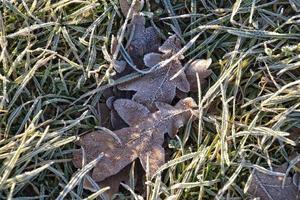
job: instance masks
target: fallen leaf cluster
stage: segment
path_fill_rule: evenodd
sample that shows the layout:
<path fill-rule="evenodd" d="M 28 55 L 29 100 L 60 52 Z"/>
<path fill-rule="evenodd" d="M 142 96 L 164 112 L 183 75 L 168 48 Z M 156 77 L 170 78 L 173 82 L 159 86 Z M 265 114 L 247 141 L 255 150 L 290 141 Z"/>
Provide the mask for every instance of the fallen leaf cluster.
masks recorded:
<path fill-rule="evenodd" d="M 178 129 L 184 125 L 193 115 L 192 109 L 197 106 L 192 98 L 185 98 L 187 99 L 180 100 L 174 107 L 168 104 L 162 103 L 156 103 L 158 111 L 152 113 L 144 106 L 132 100 L 126 99 L 119 99 L 114 102 L 114 106 L 118 113 L 129 126 L 115 131 L 113 136 L 103 131 L 95 132 L 81 136 L 79 143 L 83 148 L 85 152 L 87 162 L 91 161 L 101 153 L 105 153 L 103 159 L 97 164 L 92 173 L 92 177 L 96 182 L 100 182 L 111 176 L 116 174 L 138 157 L 144 169 L 146 170 L 147 156 L 149 160 L 150 174 L 153 174 L 164 162 L 164 150 L 162 147 L 164 140 L 164 134 L 167 133 L 172 137 L 177 133 Z M 74 154 L 73 161 L 76 167 L 80 168 L 82 163 L 82 154 L 81 150 L 77 150 Z"/>
<path fill-rule="evenodd" d="M 186 124 L 188 120 L 194 119 L 193 109 L 198 106 L 192 98 L 182 98 L 174 104 L 175 97 L 186 96 L 181 94 L 186 94 L 192 90 L 197 89 L 197 73 L 201 82 L 212 73 L 208 68 L 211 63 L 211 59 L 205 60 L 195 60 L 185 67 L 181 63 L 185 56 L 181 55 L 176 57 L 163 67 L 159 67 L 159 63 L 171 58 L 181 49 L 181 42 L 176 35 L 172 35 L 161 45 L 160 38 L 154 27 L 145 27 L 145 17 L 138 12 L 142 4 L 140 1 L 139 5 L 134 5 L 134 11 L 130 17 L 131 20 L 127 28 L 125 40 L 127 40 L 127 52 L 134 64 L 140 68 L 152 71 L 140 77 L 104 91 L 103 95 L 105 102 L 99 103 L 98 107 L 100 114 L 101 126 L 106 127 L 107 129 L 83 135 L 78 142 L 84 151 L 84 155 L 81 149 L 75 151 L 73 157 L 73 163 L 77 168 L 81 168 L 83 164 L 82 159 L 87 163 L 94 159 L 101 153 L 104 153 L 102 160 L 97 164 L 90 175 L 92 180 L 101 187 L 109 185 L 111 188 L 110 193 L 112 194 L 118 191 L 118 187 L 121 181 L 126 181 L 130 164 L 137 158 L 145 171 L 149 168 L 150 175 L 154 175 L 158 168 L 165 163 L 165 151 L 162 145 L 164 141 L 164 135 L 167 134 L 171 137 L 175 136 L 180 128 Z M 114 67 L 118 77 L 129 74 L 133 69 L 120 57 L 118 61 L 114 61 Z M 121 10 L 126 17 L 130 7 L 126 1 L 120 0 Z M 84 188 L 94 191 L 96 190 L 91 181 L 85 178 L 84 183 Z M 110 53 L 114 54 L 117 40 L 114 38 Z"/>

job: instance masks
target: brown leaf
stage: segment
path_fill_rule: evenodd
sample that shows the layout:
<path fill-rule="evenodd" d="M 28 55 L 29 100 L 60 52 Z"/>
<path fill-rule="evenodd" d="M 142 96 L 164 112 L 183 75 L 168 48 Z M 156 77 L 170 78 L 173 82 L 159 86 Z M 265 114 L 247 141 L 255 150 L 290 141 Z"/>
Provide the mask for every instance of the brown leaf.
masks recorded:
<path fill-rule="evenodd" d="M 127 127 L 126 123 L 122 120 L 114 108 L 113 104 L 116 99 L 121 98 L 131 98 L 132 94 L 131 94 L 128 92 L 121 91 L 116 88 L 109 88 L 105 90 L 103 94 L 104 99 L 106 99 L 106 104 L 103 104 L 103 102 L 99 108 L 100 115 L 106 117 L 104 118 L 106 123 L 100 125 L 113 130 L 121 129 L 122 128 Z M 101 123 L 103 121 L 102 117 L 101 119 Z"/>
<path fill-rule="evenodd" d="M 176 94 L 176 88 L 184 92 L 189 92 L 190 86 L 188 81 L 184 72 L 179 74 L 177 77 L 171 80 L 171 79 L 182 67 L 181 61 L 177 58 L 172 61 L 166 66 L 144 76 L 139 78 L 120 85 L 117 87 L 121 90 L 132 91 L 136 91 L 133 97 L 133 100 L 147 106 L 152 112 L 155 108 L 155 102 L 160 102 L 171 103 L 174 98 Z M 169 37 L 165 43 L 159 48 L 161 52 L 163 52 L 166 54 L 161 54 L 161 58 L 165 59 L 169 57 L 175 53 L 180 47 L 179 39 L 174 35 Z M 151 53 L 152 54 L 147 55 L 145 60 L 148 67 L 150 67 L 156 64 L 153 60 L 159 61 L 158 56 L 160 55 Z"/>
<path fill-rule="evenodd" d="M 117 38 L 113 35 L 111 39 L 110 54 L 111 54 L 110 58 L 106 58 L 107 61 L 111 62 L 111 64 L 112 64 L 114 68 L 117 73 L 122 73 L 125 69 L 127 65 L 127 62 L 124 60 L 115 60 L 113 59 L 113 55 L 114 55 L 117 49 L 118 42 Z"/>
<path fill-rule="evenodd" d="M 112 176 L 107 178 L 104 180 L 100 182 L 96 182 L 97 185 L 101 188 L 103 188 L 109 186 L 110 188 L 106 193 L 108 199 L 112 199 L 111 198 L 114 194 L 118 193 L 120 184 L 122 182 L 128 182 L 129 178 L 130 167 L 131 165 L 126 166 L 126 167 L 116 174 Z M 84 189 L 85 189 L 89 190 L 93 192 L 97 192 L 96 188 L 94 188 L 92 183 L 86 178 L 85 177 L 83 184 Z"/>
<path fill-rule="evenodd" d="M 282 185 L 284 177 L 283 175 L 271 175 L 260 172 L 258 170 L 254 170 L 252 180 L 249 188 L 248 191 L 249 194 L 254 197 L 258 197 L 262 200 L 293 200 L 300 199 L 298 187 L 293 183 L 293 181 L 291 177 L 287 177 L 284 185 Z M 286 163 L 283 165 L 273 170 L 285 174 L 287 167 Z"/>
<path fill-rule="evenodd" d="M 128 37 L 132 35 L 130 39 L 130 43 L 128 47 L 128 52 L 135 65 L 139 66 L 140 67 L 144 65 L 143 60 L 143 56 L 148 53 L 158 51 L 158 49 L 161 43 L 160 42 L 160 38 L 157 32 L 154 27 L 149 27 L 145 28 L 145 20 L 144 16 L 137 14 L 135 15 L 134 15 L 128 27 Z"/>
<path fill-rule="evenodd" d="M 85 150 L 86 156 L 87 161 L 89 161 L 97 156 L 99 152 L 104 152 L 104 158 L 103 162 L 95 167 L 92 174 L 92 178 L 97 182 L 103 181 L 104 179 L 117 173 L 133 161 L 137 157 L 136 153 L 132 152 L 129 148 L 124 151 L 124 145 L 120 145 L 117 140 L 117 139 L 106 133 L 102 131 L 98 131 L 85 135 L 81 137 L 79 143 Z M 81 165 L 82 155 L 80 150 L 74 152 L 73 157 L 73 162 L 76 167 L 80 169 Z M 131 133 L 127 130 L 120 133 L 120 134 L 116 133 L 118 137 L 119 137 L 121 141 L 129 141 L 131 137 Z"/>
<path fill-rule="evenodd" d="M 161 60 L 162 62 L 162 58 L 161 54 L 152 52 L 153 53 L 149 53 L 144 56 L 143 61 L 144 59 L 144 64 L 148 67 L 150 68 L 154 66 L 160 62 Z"/>
<path fill-rule="evenodd" d="M 183 99 L 187 97 L 188 97 L 188 93 L 183 92 L 177 89 L 176 92 L 176 97 L 179 99 Z"/>
<path fill-rule="evenodd" d="M 141 122 L 148 117 L 149 117 L 150 113 L 150 112 L 146 107 L 131 100 L 119 99 L 121 100 L 116 100 L 114 103 L 114 107 L 116 111 L 123 120 L 130 126 L 134 126 L 136 123 Z"/>
<path fill-rule="evenodd" d="M 102 132 L 95 132 L 82 136 L 79 143 L 85 150 L 87 161 L 88 162 L 103 152 L 105 157 L 95 167 L 92 174 L 92 178 L 97 182 L 105 180 L 106 178 L 116 174 L 125 167 L 137 158 L 139 158 L 145 170 L 147 157 L 149 155 L 150 170 L 150 174 L 153 174 L 164 162 L 164 150 L 162 147 L 164 140 L 164 134 L 167 133 L 171 136 L 173 136 L 178 132 L 178 128 L 182 127 L 190 118 L 192 115 L 192 110 L 196 105 L 193 99 L 187 98 L 178 102 L 175 107 L 169 105 L 164 103 L 157 103 L 158 111 L 151 113 L 149 111 L 146 107 L 131 100 L 125 99 L 119 99 L 114 102 L 114 107 L 124 121 L 128 123 L 130 127 L 121 129 L 113 132 L 120 139 L 118 139 L 109 134 Z M 73 162 L 76 167 L 81 167 L 82 157 L 81 151 L 79 150 L 74 153 Z"/>
<path fill-rule="evenodd" d="M 288 137 L 289 138 L 293 140 L 293 141 L 297 141 L 299 139 L 300 135 L 300 128 L 294 127 L 289 130 L 290 134 Z"/>
<path fill-rule="evenodd" d="M 99 125 L 103 127 L 110 128 L 111 128 L 110 117 L 110 110 L 106 105 L 105 103 L 98 103 L 98 108 L 99 118 L 100 124 Z"/>
<path fill-rule="evenodd" d="M 106 101 L 106 106 L 109 108 L 110 112 L 110 120 L 112 129 L 115 130 L 120 129 L 126 127 L 126 123 L 122 120 L 114 108 L 113 103 L 116 99 L 116 96 L 113 96 L 109 97 Z"/>
<path fill-rule="evenodd" d="M 119 0 L 120 7 L 122 12 L 125 17 L 126 17 L 129 11 L 131 5 L 129 4 L 128 0 Z M 131 16 L 128 17 L 131 18 L 133 14 L 136 14 L 137 13 L 143 8 L 144 4 L 144 0 L 137 0 L 135 4 L 134 6 L 133 4 L 133 10 Z"/>
<path fill-rule="evenodd" d="M 196 74 L 198 74 L 200 82 L 201 84 L 205 83 L 204 80 L 206 78 L 210 75 L 212 71 L 208 69 L 212 62 L 212 61 L 210 58 L 206 60 L 204 59 L 198 59 L 194 61 L 187 67 L 186 72 L 187 79 L 189 80 L 191 90 L 193 91 L 197 91 L 198 90 L 197 83 L 197 78 Z"/>
<path fill-rule="evenodd" d="M 122 60 L 118 60 L 114 61 L 114 68 L 116 71 L 116 72 L 120 73 L 124 71 L 127 65 L 126 61 Z"/>
<path fill-rule="evenodd" d="M 145 20 L 144 16 L 140 15 L 139 13 L 134 14 L 130 24 L 128 25 L 127 30 L 127 39 L 129 42 L 128 46 L 127 51 L 133 63 L 140 69 L 144 68 L 145 65 L 143 61 L 143 56 L 148 53 L 153 52 L 157 52 L 160 45 L 160 38 L 157 32 L 154 27 L 145 27 Z M 134 70 L 128 67 L 126 69 L 127 63 L 123 60 L 116 60 L 118 61 L 113 61 L 113 65 L 115 69 L 118 73 L 116 77 L 119 77 L 130 73 Z M 111 42 L 111 54 L 115 53 L 118 42 L 117 39 L 113 35 Z"/>
<path fill-rule="evenodd" d="M 165 55 L 170 56 L 176 54 L 181 48 L 181 43 L 179 39 L 176 35 L 173 35 L 169 37 L 162 45 L 162 46 L 159 47 L 159 51 L 165 54 Z M 183 59 L 184 57 L 185 56 L 181 55 L 180 54 L 179 59 Z"/>
<path fill-rule="evenodd" d="M 113 130 L 117 130 L 122 128 L 127 127 L 126 123 L 123 121 L 115 110 L 116 109 L 112 109 L 111 112 L 111 123 Z"/>

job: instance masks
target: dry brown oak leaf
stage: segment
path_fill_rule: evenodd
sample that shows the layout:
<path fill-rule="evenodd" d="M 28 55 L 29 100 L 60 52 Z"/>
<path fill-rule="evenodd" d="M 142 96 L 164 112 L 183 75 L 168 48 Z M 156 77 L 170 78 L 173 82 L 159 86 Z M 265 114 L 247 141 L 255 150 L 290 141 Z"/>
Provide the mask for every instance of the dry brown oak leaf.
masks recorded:
<path fill-rule="evenodd" d="M 180 73 L 175 79 L 170 79 L 183 67 L 180 61 L 184 56 L 179 56 L 173 60 L 167 65 L 163 67 L 145 75 L 141 77 L 120 85 L 117 87 L 121 90 L 132 91 L 136 91 L 132 99 L 137 102 L 147 106 L 151 111 L 155 110 L 155 102 L 160 102 L 171 103 L 174 98 L 176 94 L 176 88 L 183 92 L 190 92 L 190 86 L 188 81 L 184 72 Z M 163 54 L 155 53 L 150 53 L 144 56 L 144 61 L 147 67 L 152 67 L 159 62 L 168 58 L 177 53 L 181 48 L 180 40 L 174 35 L 166 40 L 163 45 L 159 47 L 159 51 Z"/>
<path fill-rule="evenodd" d="M 129 180 L 130 169 L 131 165 L 128 165 L 119 172 L 116 174 L 112 176 L 107 178 L 104 180 L 100 182 L 96 182 L 100 188 L 109 187 L 111 188 L 103 195 L 105 195 L 107 199 L 111 199 L 113 195 L 119 192 L 119 187 L 121 182 L 125 182 L 127 185 Z M 84 178 L 83 184 L 83 188 L 89 190 L 93 192 L 97 192 L 98 191 L 87 178 Z"/>
<path fill-rule="evenodd" d="M 114 135 L 101 132 L 95 132 L 82 136 L 79 142 L 85 151 L 87 162 L 91 161 L 101 153 L 103 152 L 104 156 L 101 161 L 94 167 L 92 174 L 94 181 L 99 182 L 117 173 L 137 158 L 139 159 L 144 169 L 146 169 L 147 159 L 149 155 L 149 167 L 150 173 L 152 176 L 165 161 L 165 152 L 162 146 L 164 139 L 164 134 L 167 133 L 173 138 L 180 128 L 190 119 L 194 119 L 193 110 L 197 105 L 192 98 L 186 98 L 181 100 L 174 106 L 163 103 L 156 103 L 158 111 L 152 113 L 143 105 L 127 99 L 119 99 L 114 102 L 114 106 L 120 116 L 130 127 L 129 127 L 114 131 Z M 82 158 L 82 154 L 80 149 L 73 154 L 73 162 L 77 168 L 81 168 Z"/>
<path fill-rule="evenodd" d="M 206 83 L 205 77 L 206 79 L 212 72 L 209 68 L 212 62 L 212 59 L 210 58 L 208 59 L 197 59 L 195 60 L 187 66 L 187 69 L 185 70 L 187 78 L 190 84 L 190 89 L 195 92 L 198 91 L 197 75 L 195 74 L 199 74 L 198 75 L 201 85 Z"/>
<path fill-rule="evenodd" d="M 292 177 L 287 177 L 285 181 L 285 184 L 283 186 L 284 175 L 286 171 L 287 167 L 287 164 L 283 164 L 277 168 L 274 168 L 274 171 L 282 173 L 282 175 L 278 174 L 270 175 L 260 172 L 256 170 L 253 173 L 252 179 L 248 190 L 248 194 L 255 198 L 259 198 L 262 200 L 296 200 L 300 199 L 300 195 L 298 187 L 293 183 L 293 181 Z"/>
<path fill-rule="evenodd" d="M 155 28 L 151 26 L 146 28 L 145 25 L 145 17 L 139 14 L 135 14 L 132 19 L 130 24 L 128 26 L 128 36 L 127 36 L 130 42 L 130 43 L 128 47 L 128 52 L 134 64 L 141 68 L 144 66 L 143 57 L 144 55 L 149 53 L 152 52 L 157 52 L 159 47 L 161 43 L 159 35 L 155 29 Z"/>
<path fill-rule="evenodd" d="M 103 91 L 103 96 L 106 101 L 105 105 L 104 103 L 100 104 L 99 108 L 99 112 L 102 116 L 101 122 L 102 121 L 107 123 L 100 124 L 100 126 L 103 126 L 110 129 L 111 130 L 117 130 L 128 126 L 127 125 L 120 117 L 114 108 L 113 103 L 116 99 L 120 99 L 120 98 L 124 99 L 128 99 L 132 97 L 132 92 L 118 90 L 116 87 L 112 87 L 107 89 Z"/>
<path fill-rule="evenodd" d="M 143 69 L 145 65 L 143 61 L 143 56 L 148 53 L 153 52 L 157 52 L 159 47 L 161 43 L 159 35 L 155 29 L 155 28 L 151 26 L 146 28 L 145 25 L 145 17 L 137 13 L 133 17 L 130 23 L 127 28 L 127 35 L 126 37 L 129 43 L 127 49 L 132 63 L 137 66 L 137 68 Z M 114 68 L 118 73 L 122 73 L 122 75 L 130 73 L 134 70 L 127 66 L 126 60 L 117 60 L 114 64 Z M 118 43 L 117 38 L 113 37 L 111 43 L 111 54 L 114 54 L 116 47 Z"/>
<path fill-rule="evenodd" d="M 127 1 L 129 0 L 119 0 L 119 4 L 123 15 L 126 17 L 127 17 L 131 4 Z M 133 5 L 131 16 L 128 17 L 131 18 L 133 14 L 135 14 L 139 12 L 144 6 L 144 0 L 136 0 L 135 3 L 135 5 Z"/>

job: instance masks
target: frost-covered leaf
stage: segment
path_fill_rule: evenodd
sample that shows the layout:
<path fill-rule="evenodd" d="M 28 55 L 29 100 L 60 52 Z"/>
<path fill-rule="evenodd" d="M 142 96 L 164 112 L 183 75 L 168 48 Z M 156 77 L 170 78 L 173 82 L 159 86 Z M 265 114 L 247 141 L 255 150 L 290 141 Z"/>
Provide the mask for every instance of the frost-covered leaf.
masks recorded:
<path fill-rule="evenodd" d="M 114 69 L 119 73 L 123 72 L 125 69 L 127 64 L 126 61 L 122 60 L 118 60 L 114 62 Z"/>
<path fill-rule="evenodd" d="M 119 0 L 120 7 L 122 12 L 125 17 L 126 17 L 129 11 L 131 4 L 127 1 L 129 0 Z M 144 4 L 144 0 L 136 0 L 135 6 L 134 4 L 133 6 L 133 10 L 131 16 L 128 17 L 131 18 L 133 14 L 136 14 L 137 13 L 143 8 Z"/>
<path fill-rule="evenodd" d="M 124 127 L 126 127 L 126 123 L 122 120 L 114 108 L 113 103 L 116 99 L 116 96 L 112 96 L 108 98 L 106 102 L 106 106 L 109 108 L 110 112 L 110 119 L 111 125 L 114 131 L 115 130 L 120 129 Z"/>
<path fill-rule="evenodd" d="M 294 127 L 290 129 L 289 131 L 290 135 L 287 137 L 293 140 L 294 141 L 298 141 L 300 136 L 300 128 Z"/>
<path fill-rule="evenodd" d="M 137 156 L 136 154 L 132 155 L 132 151 L 128 148 L 127 151 L 124 150 L 123 145 L 119 144 L 117 139 L 111 135 L 108 134 L 102 131 L 98 131 L 82 136 L 79 141 L 80 145 L 84 148 L 86 155 L 87 162 L 88 161 L 95 157 L 98 152 L 104 152 L 104 158 L 103 162 L 95 167 L 92 174 L 92 178 L 97 182 L 102 181 L 111 176 L 117 173 L 134 160 Z M 73 155 L 73 161 L 76 167 L 79 168 L 81 167 L 82 156 L 80 151 L 76 151 Z M 125 131 L 120 134 L 116 133 L 121 141 L 127 141 L 130 137 L 131 133 Z M 99 169 L 104 171 L 99 171 Z"/>
<path fill-rule="evenodd" d="M 162 45 L 162 46 L 159 47 L 159 51 L 165 54 L 165 55 L 170 56 L 176 54 L 181 48 L 181 43 L 179 39 L 176 35 L 173 35 L 169 37 Z M 180 54 L 179 59 L 183 59 L 184 57 L 185 56 L 181 55 Z"/>
<path fill-rule="evenodd" d="M 123 120 L 130 126 L 134 126 L 136 123 L 145 119 L 149 116 L 150 112 L 146 107 L 131 100 L 128 100 L 122 99 L 114 102 L 114 107 L 116 111 Z"/>
<path fill-rule="evenodd" d="M 144 68 L 144 64 L 143 59 L 144 55 L 151 52 L 157 52 L 160 45 L 160 38 L 157 32 L 154 27 L 145 27 L 145 17 L 140 14 L 135 13 L 132 18 L 130 23 L 127 27 L 126 36 L 128 43 L 127 51 L 133 63 L 140 69 Z M 122 75 L 128 74 L 128 73 L 132 72 L 132 68 L 126 68 L 127 63 L 123 60 L 117 61 L 113 60 L 113 65 L 115 69 L 118 73 L 122 73 Z M 113 36 L 111 42 L 111 54 L 114 54 L 118 43 L 117 38 Z"/>
<path fill-rule="evenodd" d="M 128 52 L 130 56 L 134 63 L 135 64 L 140 67 L 144 65 L 143 60 L 143 56 L 148 53 L 158 51 L 158 49 L 160 45 L 160 38 L 157 32 L 154 27 L 145 27 L 145 20 L 144 16 L 137 14 L 135 14 L 132 19 L 131 22 L 128 27 L 128 38 L 130 42 L 129 46 L 128 47 Z"/>
<path fill-rule="evenodd" d="M 114 53 L 115 53 L 117 48 L 118 42 L 117 38 L 114 36 L 113 35 L 111 39 L 110 54 L 112 55 L 106 55 L 106 57 L 110 57 L 111 58 L 106 58 L 107 61 L 111 62 L 111 63 L 113 66 L 116 72 L 120 73 L 124 71 L 127 65 L 126 61 L 124 60 L 114 60 L 113 57 Z"/>
<path fill-rule="evenodd" d="M 123 182 L 127 183 L 129 180 L 130 167 L 131 165 L 126 166 L 126 167 L 116 174 L 107 178 L 104 180 L 100 182 L 95 182 L 94 180 L 89 180 L 93 178 L 90 177 L 90 179 L 86 178 L 84 180 L 83 185 L 84 189 L 86 189 L 93 192 L 97 192 L 98 190 L 98 188 L 110 187 L 110 188 L 105 194 L 109 200 L 114 194 L 118 193 L 120 183 Z M 96 184 L 96 188 L 93 184 L 92 181 Z"/>
<path fill-rule="evenodd" d="M 150 68 L 156 65 L 157 64 L 161 61 L 162 61 L 162 58 L 161 54 L 157 53 L 152 53 L 154 52 L 150 53 L 149 53 L 145 55 L 143 59 L 144 61 L 145 66 L 146 66 Z"/>
<path fill-rule="evenodd" d="M 116 174 L 133 161 L 138 158 L 139 158 L 145 170 L 147 157 L 149 157 L 150 169 L 150 174 L 153 174 L 164 162 L 164 150 L 162 147 L 164 140 L 164 134 L 167 133 L 171 136 L 173 136 L 178 132 L 178 128 L 182 127 L 193 115 L 192 110 L 196 105 L 193 99 L 187 98 L 178 102 L 175 107 L 169 105 L 164 103 L 157 103 L 158 111 L 150 113 L 146 107 L 131 100 L 125 99 L 119 99 L 114 102 L 114 106 L 116 110 L 120 115 L 130 126 L 130 127 L 114 131 L 115 136 L 113 136 L 104 132 L 94 132 L 81 137 L 79 143 L 85 150 L 87 162 L 93 159 L 102 152 L 104 153 L 103 160 L 96 165 L 92 173 L 92 177 L 96 182 L 100 182 L 111 176 Z M 73 154 L 73 161 L 76 167 L 81 168 L 82 156 L 80 149 Z M 129 113 L 126 115 L 123 113 Z"/>
<path fill-rule="evenodd" d="M 190 87 L 192 91 L 197 91 L 198 87 L 197 86 L 197 78 L 196 74 L 198 74 L 201 83 L 204 83 L 205 78 L 206 78 L 210 75 L 212 71 L 208 69 L 212 62 L 212 59 L 208 58 L 210 59 L 198 59 L 194 61 L 187 67 L 186 71 L 186 75 L 188 80 L 190 84 Z"/>
<path fill-rule="evenodd" d="M 126 124 L 120 117 L 114 108 L 113 104 L 116 99 L 123 98 L 131 98 L 132 94 L 128 92 L 121 91 L 116 88 L 108 88 L 103 92 L 103 96 L 106 101 L 105 103 L 100 103 L 98 109 L 100 114 L 100 118 L 101 124 L 98 125 L 114 130 L 120 129 L 128 126 Z"/>
<path fill-rule="evenodd" d="M 253 174 L 250 186 L 249 185 L 248 193 L 252 196 L 256 198 L 260 198 L 262 200 L 293 200 L 300 199 L 298 187 L 293 183 L 293 181 L 291 177 L 287 177 L 285 181 L 285 184 L 283 186 L 284 175 L 286 171 L 287 167 L 287 165 L 286 164 L 274 169 L 274 171 L 279 172 L 283 174 L 282 176 L 278 174 L 268 174 L 261 172 L 257 170 L 254 171 Z"/>
<path fill-rule="evenodd" d="M 123 120 L 122 120 L 118 114 L 115 110 L 114 107 L 111 111 L 111 123 L 113 130 L 117 130 L 122 128 L 127 127 Z"/>
<path fill-rule="evenodd" d="M 107 106 L 105 103 L 99 103 L 97 106 L 98 111 L 99 125 L 100 126 L 108 128 L 111 128 L 110 117 L 110 111 L 111 111 Z"/>
<path fill-rule="evenodd" d="M 139 78 L 120 85 L 117 87 L 121 90 L 132 91 L 136 91 L 133 97 L 133 100 L 147 106 L 152 112 L 155 108 L 155 102 L 160 102 L 171 103 L 174 98 L 176 94 L 176 88 L 183 92 L 190 92 L 190 86 L 188 81 L 184 72 L 176 76 L 176 78 L 171 79 L 182 67 L 181 61 L 177 58 L 172 61 L 166 66 L 146 75 Z M 167 39 L 163 45 L 159 49 L 165 54 L 161 54 L 161 59 L 166 59 L 176 53 L 181 47 L 177 37 L 174 35 Z M 157 61 L 159 61 L 158 54 L 150 54 L 145 56 L 146 64 L 150 67 L 156 64 Z M 155 62 L 152 61 L 151 57 L 155 57 Z"/>

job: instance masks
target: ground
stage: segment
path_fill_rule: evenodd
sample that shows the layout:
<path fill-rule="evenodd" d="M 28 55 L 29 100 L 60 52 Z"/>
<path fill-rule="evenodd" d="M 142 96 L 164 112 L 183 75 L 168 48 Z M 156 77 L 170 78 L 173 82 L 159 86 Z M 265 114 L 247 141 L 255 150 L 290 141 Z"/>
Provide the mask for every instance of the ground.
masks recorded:
<path fill-rule="evenodd" d="M 264 0 L 225 1 L 221 0 L 155 0 L 146 1 L 142 11 L 146 18 L 146 25 L 155 27 L 163 41 L 172 34 L 177 34 L 183 46 L 200 33 L 199 39 L 185 52 L 183 63 L 196 59 L 212 59 L 211 74 L 198 92 L 190 92 L 189 96 L 193 97 L 199 105 L 199 116 L 195 122 L 186 124 L 175 139 L 168 139 L 169 161 L 154 178 L 147 181 L 147 192 L 139 195 L 134 192 L 133 170 L 128 185 L 122 186 L 117 198 L 122 199 L 138 198 L 142 195 L 146 199 L 190 199 L 234 198 L 241 199 L 249 198 L 248 188 L 251 182 L 251 171 L 263 167 L 268 174 L 275 167 L 288 162 L 292 167 L 297 156 L 297 148 L 300 124 L 300 73 L 299 56 L 300 48 L 299 19 L 300 3 L 295 0 L 270 1 Z M 90 0 L 86 1 L 70 0 L 25 0 L 19 1 L 14 0 L 0 2 L 0 162 L 0 199 L 54 199 L 63 193 L 67 193 L 65 199 L 93 199 L 102 193 L 93 194 L 83 189 L 80 175 L 72 179 L 77 170 L 71 161 L 76 142 L 79 136 L 99 128 L 99 102 L 104 103 L 102 92 L 107 88 L 134 79 L 139 74 L 135 73 L 112 80 L 115 73 L 104 56 L 109 51 L 112 35 L 117 36 L 125 20 L 117 0 Z M 299 170 L 295 166 L 290 172 Z"/>

